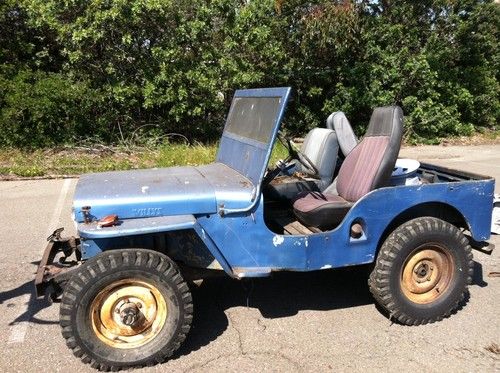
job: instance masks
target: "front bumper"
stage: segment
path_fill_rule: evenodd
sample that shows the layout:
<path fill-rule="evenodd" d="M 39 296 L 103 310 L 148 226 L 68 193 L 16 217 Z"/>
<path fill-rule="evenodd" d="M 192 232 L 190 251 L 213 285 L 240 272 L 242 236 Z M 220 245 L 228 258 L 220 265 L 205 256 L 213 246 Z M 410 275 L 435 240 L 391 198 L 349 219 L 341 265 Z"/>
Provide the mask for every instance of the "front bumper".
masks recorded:
<path fill-rule="evenodd" d="M 76 237 L 61 238 L 60 234 L 63 230 L 60 228 L 53 233 L 47 240 L 49 241 L 45 249 L 37 270 L 35 277 L 35 287 L 37 297 L 44 296 L 49 288 L 51 289 L 50 293 L 57 293 L 62 289 L 60 285 L 72 275 L 71 271 L 79 265 L 81 259 L 80 248 L 80 239 Z M 75 260 L 68 261 L 68 258 L 75 253 Z M 58 257 L 57 261 L 54 260 Z"/>

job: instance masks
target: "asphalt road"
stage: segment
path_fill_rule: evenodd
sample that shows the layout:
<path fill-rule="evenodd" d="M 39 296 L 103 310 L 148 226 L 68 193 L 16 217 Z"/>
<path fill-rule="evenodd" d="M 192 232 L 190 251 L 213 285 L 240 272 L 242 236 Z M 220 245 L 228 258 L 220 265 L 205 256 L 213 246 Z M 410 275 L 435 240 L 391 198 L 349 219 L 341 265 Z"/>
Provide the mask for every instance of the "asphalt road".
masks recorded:
<path fill-rule="evenodd" d="M 438 323 L 416 327 L 407 327 L 391 323 L 375 306 L 366 286 L 366 271 L 360 268 L 308 274 L 280 274 L 270 279 L 242 282 L 226 279 L 215 279 L 204 283 L 194 292 L 195 316 L 192 330 L 184 346 L 169 362 L 143 371 L 326 371 L 437 371 L 500 371 L 500 354 L 488 351 L 488 347 L 500 346 L 500 277 L 488 277 L 489 272 L 500 271 L 500 235 L 491 238 L 498 248 L 491 257 L 475 251 L 475 274 L 468 303 L 455 315 Z M 0 370 L 6 372 L 93 371 L 71 355 L 63 342 L 58 325 L 58 305 L 34 299 L 32 283 L 37 262 L 45 245 L 45 238 L 55 227 L 64 226 L 69 234 L 75 233 L 70 216 L 70 205 L 76 180 L 0 181 Z M 490 175 L 500 180 L 500 145 L 467 147 L 424 147 L 404 149 L 401 155 Z"/>

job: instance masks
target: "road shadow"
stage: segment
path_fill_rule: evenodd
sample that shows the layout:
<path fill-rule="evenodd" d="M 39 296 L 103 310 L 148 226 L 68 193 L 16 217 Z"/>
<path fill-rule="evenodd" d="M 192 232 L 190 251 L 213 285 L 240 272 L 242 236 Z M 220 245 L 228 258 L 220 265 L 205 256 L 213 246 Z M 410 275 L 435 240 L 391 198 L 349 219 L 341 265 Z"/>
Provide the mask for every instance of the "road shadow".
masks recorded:
<path fill-rule="evenodd" d="M 28 306 L 24 308 L 22 304 L 20 308 L 26 310 L 20 314 L 7 325 L 14 325 L 23 322 L 28 322 L 36 324 L 50 325 L 59 323 L 58 321 L 46 320 L 41 319 L 36 316 L 40 311 L 52 305 L 52 303 L 46 298 L 36 298 L 35 288 L 33 280 L 30 280 L 19 286 L 10 290 L 0 292 L 0 305 L 5 304 L 6 307 L 12 307 L 16 305 L 16 299 L 28 295 L 29 299 L 26 304 Z M 31 264 L 37 267 L 39 262 L 32 262 Z"/>
<path fill-rule="evenodd" d="M 291 272 L 275 272 L 271 278 L 249 279 L 239 281 L 224 277 L 207 279 L 198 287 L 192 289 L 194 307 L 194 317 L 191 331 L 182 347 L 173 357 L 176 358 L 193 352 L 212 342 L 226 330 L 229 324 L 225 311 L 233 307 L 243 306 L 258 309 L 264 318 L 271 319 L 295 316 L 299 311 L 308 310 L 322 311 L 349 308 L 372 304 L 384 315 L 389 318 L 387 311 L 376 304 L 369 291 L 367 282 L 370 271 L 373 267 L 368 265 L 341 269 L 305 273 Z M 485 287 L 489 284 L 483 280 L 483 266 L 478 262 L 474 261 L 474 272 L 472 282 L 473 286 Z M 470 296 L 468 291 L 453 314 L 465 306 Z"/>
<path fill-rule="evenodd" d="M 288 272 L 275 273 L 271 278 L 249 279 L 238 281 L 226 277 L 214 278 L 206 280 L 198 287 L 192 289 L 194 308 L 194 317 L 192 327 L 187 339 L 179 351 L 175 354 L 174 358 L 186 355 L 210 343 L 222 334 L 228 328 L 228 320 L 225 311 L 231 308 L 240 306 L 258 309 L 264 318 L 271 319 L 295 316 L 299 311 L 308 310 L 330 310 L 355 307 L 374 303 L 369 291 L 367 283 L 369 266 L 360 267 L 304 273 Z"/>
<path fill-rule="evenodd" d="M 482 264 L 474 260 L 473 263 L 473 272 L 471 285 L 475 285 L 480 287 L 483 288 L 487 286 L 489 284 L 485 281 L 484 280 L 484 276 Z"/>

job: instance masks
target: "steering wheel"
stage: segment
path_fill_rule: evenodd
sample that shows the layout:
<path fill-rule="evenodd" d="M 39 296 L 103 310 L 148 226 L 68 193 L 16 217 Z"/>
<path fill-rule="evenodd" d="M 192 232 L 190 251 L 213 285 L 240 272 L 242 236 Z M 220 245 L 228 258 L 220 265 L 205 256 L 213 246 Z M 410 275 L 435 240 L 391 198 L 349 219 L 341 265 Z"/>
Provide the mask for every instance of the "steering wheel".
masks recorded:
<path fill-rule="evenodd" d="M 294 159 L 299 161 L 305 168 L 308 175 L 312 177 L 315 177 L 319 175 L 319 171 L 312 161 L 302 152 L 294 145 L 292 141 L 284 136 L 279 131 L 278 136 L 279 141 L 286 147 L 289 153 L 286 159 L 279 161 L 274 169 L 268 171 L 264 178 L 263 183 L 265 185 L 269 184 L 270 182 L 282 172 L 287 171 L 291 167 L 290 162 Z"/>
<path fill-rule="evenodd" d="M 298 160 L 305 168 L 307 173 L 312 176 L 316 176 L 320 174 L 316 166 L 290 139 L 286 137 L 279 131 L 278 136 L 279 141 L 286 147 L 289 153 L 289 158 Z"/>

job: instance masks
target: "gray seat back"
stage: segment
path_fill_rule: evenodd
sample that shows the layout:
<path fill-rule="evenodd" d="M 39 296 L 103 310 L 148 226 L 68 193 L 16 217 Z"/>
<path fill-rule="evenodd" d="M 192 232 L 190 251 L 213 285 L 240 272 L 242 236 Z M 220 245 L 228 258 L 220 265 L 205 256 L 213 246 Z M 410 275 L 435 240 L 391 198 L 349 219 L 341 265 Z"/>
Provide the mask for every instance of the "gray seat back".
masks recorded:
<path fill-rule="evenodd" d="M 334 130 L 336 133 L 341 152 L 346 157 L 358 143 L 358 141 L 348 120 L 344 113 L 340 111 L 331 114 L 327 119 L 327 128 Z"/>
<path fill-rule="evenodd" d="M 314 128 L 307 134 L 301 147 L 301 151 L 311 160 L 318 169 L 320 181 L 318 185 L 319 189 L 322 190 L 332 182 L 337 161 L 338 149 L 339 148 L 336 134 L 334 130 L 323 128 Z M 307 172 L 305 167 L 298 162 L 297 163 L 297 171 L 302 172 Z"/>

